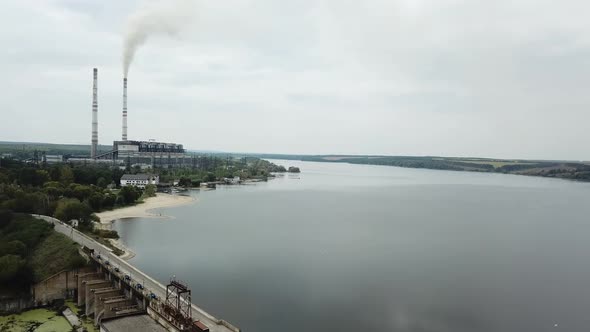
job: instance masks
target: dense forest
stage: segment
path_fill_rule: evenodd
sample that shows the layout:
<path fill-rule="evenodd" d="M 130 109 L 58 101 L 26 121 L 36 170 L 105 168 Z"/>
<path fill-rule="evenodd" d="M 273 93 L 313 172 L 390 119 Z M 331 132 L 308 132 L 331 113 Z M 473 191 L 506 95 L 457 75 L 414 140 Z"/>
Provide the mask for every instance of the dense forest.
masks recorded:
<path fill-rule="evenodd" d="M 18 213 L 33 213 L 53 216 L 65 222 L 75 219 L 79 221 L 81 230 L 92 230 L 91 222 L 95 219 L 92 213 L 120 206 L 135 204 L 143 194 L 143 190 L 132 187 L 124 187 L 119 190 L 114 189 L 124 171 L 116 168 L 61 164 L 51 165 L 36 165 L 8 159 L 3 159 L 0 169 L 0 208 Z"/>
<path fill-rule="evenodd" d="M 0 294 L 13 294 L 26 291 L 29 285 L 42 280 L 64 269 L 70 269 L 85 265 L 85 261 L 78 253 L 78 246 L 64 235 L 53 231 L 53 225 L 25 214 L 14 214 L 6 210 L 0 210 Z"/>

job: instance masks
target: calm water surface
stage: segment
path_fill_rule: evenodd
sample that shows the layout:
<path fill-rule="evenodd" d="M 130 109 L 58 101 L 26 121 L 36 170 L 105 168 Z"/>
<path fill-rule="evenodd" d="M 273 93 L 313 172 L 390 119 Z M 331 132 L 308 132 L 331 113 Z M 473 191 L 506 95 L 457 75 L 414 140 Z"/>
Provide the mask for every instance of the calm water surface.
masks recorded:
<path fill-rule="evenodd" d="M 210 312 L 235 324 L 247 332 L 306 331 L 422 331 L 444 332 L 481 331 L 590 331 L 590 185 L 558 180 L 508 175 L 407 169 L 391 167 L 288 161 L 274 161 L 285 166 L 299 166 L 303 173 L 295 175 L 288 174 L 266 183 L 219 188 L 212 191 L 194 191 L 198 204 L 159 211 L 176 218 L 167 220 L 138 218 L 115 222 L 123 241 L 138 254 L 131 262 L 165 284 L 173 274 L 189 283 L 193 292 L 193 301 Z"/>

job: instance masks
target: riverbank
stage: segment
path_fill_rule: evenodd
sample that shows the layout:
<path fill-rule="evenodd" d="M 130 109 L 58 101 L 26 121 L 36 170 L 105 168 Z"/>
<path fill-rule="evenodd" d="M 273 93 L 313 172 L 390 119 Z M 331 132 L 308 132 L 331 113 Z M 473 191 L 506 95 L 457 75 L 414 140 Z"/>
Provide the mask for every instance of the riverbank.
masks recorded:
<path fill-rule="evenodd" d="M 159 193 L 154 197 L 148 198 L 142 203 L 136 205 L 108 211 L 101 212 L 96 214 L 100 219 L 101 224 L 109 224 L 118 219 L 146 217 L 159 218 L 171 218 L 153 210 L 162 208 L 166 208 L 180 206 L 190 204 L 196 201 L 193 197 L 189 196 L 170 195 L 170 194 Z"/>
<path fill-rule="evenodd" d="M 590 161 L 538 160 L 514 159 L 501 159 L 466 157 L 442 157 L 420 156 L 391 156 L 369 155 L 288 155 L 258 154 L 253 156 L 268 159 L 275 163 L 277 158 L 288 164 L 293 161 L 358 164 L 362 165 L 393 166 L 407 168 L 475 172 L 494 173 L 520 175 L 555 178 L 579 181 L 590 182 Z"/>

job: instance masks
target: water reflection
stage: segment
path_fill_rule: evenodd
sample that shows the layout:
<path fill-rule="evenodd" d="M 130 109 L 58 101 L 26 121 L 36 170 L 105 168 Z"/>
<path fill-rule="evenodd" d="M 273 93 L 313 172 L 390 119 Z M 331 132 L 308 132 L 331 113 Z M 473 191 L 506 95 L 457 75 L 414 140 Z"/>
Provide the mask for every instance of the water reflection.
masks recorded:
<path fill-rule="evenodd" d="M 132 262 L 165 283 L 172 274 L 180 276 L 192 285 L 194 302 L 248 331 L 479 331 L 555 331 L 555 322 L 561 330 L 583 331 L 590 322 L 584 310 L 590 306 L 590 266 L 587 262 L 590 207 L 585 202 L 590 190 L 587 184 L 538 178 L 457 172 L 446 172 L 373 166 L 293 162 L 284 163 L 302 168 L 299 180 L 289 174 L 267 183 L 191 193 L 199 196 L 199 204 L 161 210 L 165 214 L 172 214 L 176 219 L 134 219 L 115 223 L 122 238 L 138 255 Z"/>

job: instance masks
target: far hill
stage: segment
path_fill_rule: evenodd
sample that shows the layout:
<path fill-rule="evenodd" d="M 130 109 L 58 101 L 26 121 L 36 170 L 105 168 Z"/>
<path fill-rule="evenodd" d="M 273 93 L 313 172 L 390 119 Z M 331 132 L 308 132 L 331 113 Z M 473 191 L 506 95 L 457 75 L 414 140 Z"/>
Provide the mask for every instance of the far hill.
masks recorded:
<path fill-rule="evenodd" d="M 293 155 L 271 154 L 252 154 L 252 156 L 269 159 L 279 159 L 324 162 L 335 162 L 357 164 L 382 165 L 412 168 L 419 168 L 443 170 L 489 172 L 524 175 L 550 177 L 586 181 L 590 181 L 590 163 L 577 161 L 526 160 L 516 159 L 500 159 L 478 158 L 415 156 L 382 156 L 360 155 Z"/>
<path fill-rule="evenodd" d="M 50 143 L 28 142 L 12 142 L 0 141 L 0 154 L 7 153 L 16 154 L 23 157 L 31 157 L 34 152 L 58 155 L 90 155 L 90 145 L 78 144 L 56 144 Z M 107 152 L 113 149 L 111 145 L 99 145 L 98 148 L 99 152 Z"/>

